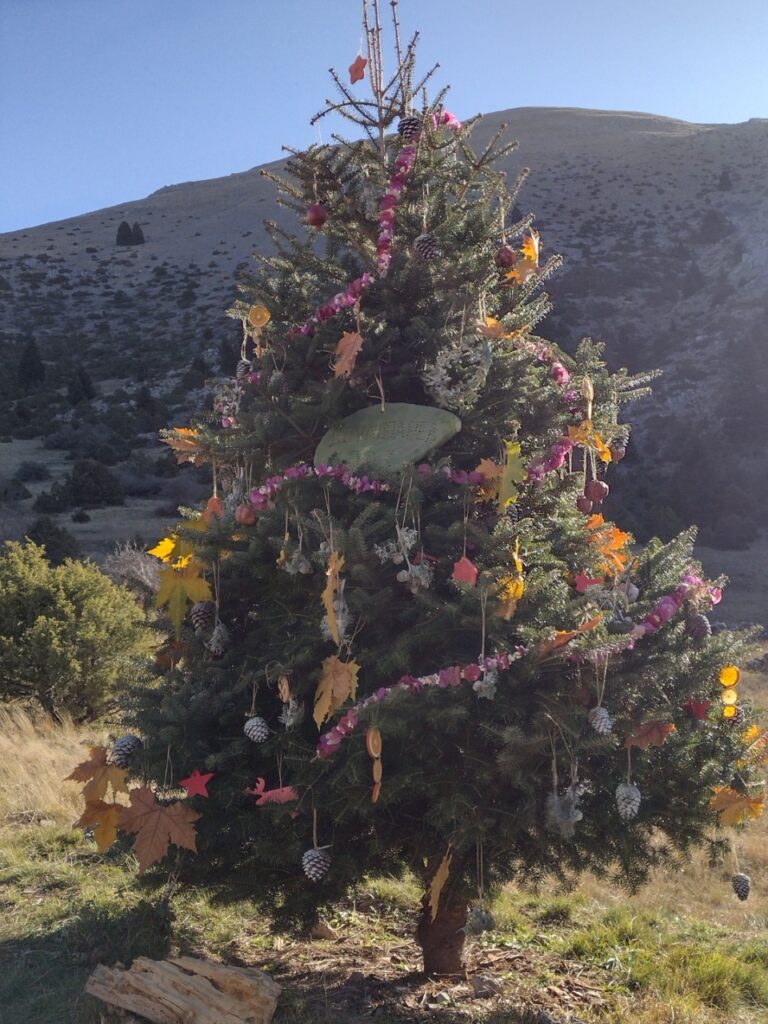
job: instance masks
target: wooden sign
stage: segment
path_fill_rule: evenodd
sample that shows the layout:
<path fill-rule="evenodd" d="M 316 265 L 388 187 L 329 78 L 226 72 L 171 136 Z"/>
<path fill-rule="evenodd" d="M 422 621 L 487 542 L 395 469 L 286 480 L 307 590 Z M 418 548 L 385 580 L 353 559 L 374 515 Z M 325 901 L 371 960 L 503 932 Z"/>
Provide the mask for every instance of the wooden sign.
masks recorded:
<path fill-rule="evenodd" d="M 314 458 L 315 465 L 336 465 L 343 463 L 353 469 L 365 466 L 382 473 L 397 473 L 404 466 L 424 458 L 428 453 L 444 444 L 461 430 L 461 421 L 452 413 L 438 408 L 401 403 L 391 403 L 369 407 L 354 413 L 329 430 L 319 443 Z"/>

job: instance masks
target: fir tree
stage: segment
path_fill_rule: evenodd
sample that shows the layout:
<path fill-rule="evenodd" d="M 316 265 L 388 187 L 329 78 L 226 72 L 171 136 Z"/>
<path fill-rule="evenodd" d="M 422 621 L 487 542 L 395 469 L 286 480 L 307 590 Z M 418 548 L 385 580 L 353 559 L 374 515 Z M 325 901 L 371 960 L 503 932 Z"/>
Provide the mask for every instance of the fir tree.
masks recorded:
<path fill-rule="evenodd" d="M 145 243 L 145 238 L 141 226 L 135 221 L 131 230 L 131 244 L 138 245 Z"/>
<path fill-rule="evenodd" d="M 23 347 L 17 368 L 17 384 L 22 390 L 27 391 L 45 380 L 45 367 L 34 339 L 30 337 Z"/>
<path fill-rule="evenodd" d="M 210 418 L 165 436 L 181 460 L 212 467 L 214 497 L 154 550 L 166 562 L 158 599 L 176 622 L 162 685 L 133 692 L 129 716 L 148 741 L 144 768 L 159 790 L 195 769 L 214 773 L 208 800 L 196 797 L 199 856 L 184 858 L 183 876 L 252 896 L 272 912 L 276 927 L 308 920 L 371 872 L 412 870 L 423 880 L 425 895 L 418 933 L 427 971 L 458 971 L 470 906 L 507 881 L 615 872 L 634 889 L 653 867 L 697 844 L 722 845 L 711 797 L 757 806 L 742 723 L 752 712 L 731 685 L 721 703 L 720 671 L 747 655 L 750 635 L 707 631 L 706 613 L 721 595 L 692 561 L 693 531 L 634 553 L 630 537 L 600 515 L 612 464 L 623 456 L 630 429 L 618 419 L 622 405 L 643 394 L 647 380 L 607 371 L 599 346 L 586 338 L 571 355 L 535 332 L 550 307 L 541 286 L 560 261 L 540 259 L 540 242 L 529 217 L 511 219 L 517 193 L 494 168 L 511 147 L 500 131 L 477 152 L 469 144 L 474 122 L 462 125 L 444 107 L 445 93 L 421 104 L 425 82 L 414 79 L 415 41 L 401 47 L 393 2 L 397 72 L 386 87 L 376 0 L 372 25 L 365 17 L 371 99 L 334 75 L 341 99 L 330 107 L 364 130 L 365 139 L 292 153 L 285 179 L 275 178 L 282 204 L 309 223 L 297 233 L 271 222 L 273 246 L 231 313 L 243 326 L 243 345 L 236 377 L 222 382 Z M 329 435 L 353 414 L 374 422 Z M 277 786 L 288 803 L 268 803 L 265 792 Z"/>
<path fill-rule="evenodd" d="M 119 224 L 116 235 L 116 245 L 133 245 L 133 232 L 129 223 L 123 220 Z"/>

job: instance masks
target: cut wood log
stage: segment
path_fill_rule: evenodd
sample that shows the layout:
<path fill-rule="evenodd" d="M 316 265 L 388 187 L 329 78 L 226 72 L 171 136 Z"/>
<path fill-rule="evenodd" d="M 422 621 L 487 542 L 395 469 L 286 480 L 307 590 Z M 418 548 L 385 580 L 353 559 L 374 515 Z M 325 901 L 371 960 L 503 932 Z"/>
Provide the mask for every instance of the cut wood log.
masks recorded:
<path fill-rule="evenodd" d="M 258 970 L 233 967 L 191 957 L 182 957 L 161 961 L 138 958 L 128 970 L 98 965 L 86 983 L 86 992 L 113 1007 L 145 1019 L 153 1024 L 269 1024 L 274 1014 L 281 987 L 267 975 Z"/>

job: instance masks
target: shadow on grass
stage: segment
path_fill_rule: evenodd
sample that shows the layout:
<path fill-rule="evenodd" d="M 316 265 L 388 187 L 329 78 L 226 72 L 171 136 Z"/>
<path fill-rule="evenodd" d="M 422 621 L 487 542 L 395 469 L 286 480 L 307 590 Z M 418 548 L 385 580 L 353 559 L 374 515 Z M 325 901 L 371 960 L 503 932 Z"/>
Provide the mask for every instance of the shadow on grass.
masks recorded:
<path fill-rule="evenodd" d="M 128 965 L 137 956 L 161 958 L 169 953 L 173 915 L 167 903 L 143 901 L 123 911 L 87 903 L 81 905 L 74 915 L 52 930 L 0 943 L 0 1024 L 99 1024 L 99 1004 L 84 994 L 85 981 L 97 963 Z"/>

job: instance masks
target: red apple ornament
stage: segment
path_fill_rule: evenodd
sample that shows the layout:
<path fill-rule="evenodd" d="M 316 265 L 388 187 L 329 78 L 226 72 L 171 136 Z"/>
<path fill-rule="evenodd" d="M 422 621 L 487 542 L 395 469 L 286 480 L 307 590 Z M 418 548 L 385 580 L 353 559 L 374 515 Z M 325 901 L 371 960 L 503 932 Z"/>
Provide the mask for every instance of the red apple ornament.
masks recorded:
<path fill-rule="evenodd" d="M 588 482 L 585 487 L 584 493 L 587 498 L 595 504 L 600 504 L 609 494 L 609 487 L 605 482 L 595 479 Z"/>
<path fill-rule="evenodd" d="M 309 226 L 317 228 L 322 227 L 326 221 L 328 216 L 328 212 L 324 205 L 318 202 L 313 204 L 308 208 L 306 216 L 306 221 Z"/>
<path fill-rule="evenodd" d="M 576 506 L 579 511 L 586 515 L 592 512 L 593 502 L 585 495 L 580 495 L 576 500 Z"/>

